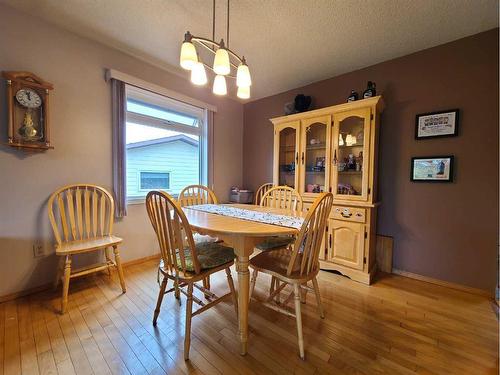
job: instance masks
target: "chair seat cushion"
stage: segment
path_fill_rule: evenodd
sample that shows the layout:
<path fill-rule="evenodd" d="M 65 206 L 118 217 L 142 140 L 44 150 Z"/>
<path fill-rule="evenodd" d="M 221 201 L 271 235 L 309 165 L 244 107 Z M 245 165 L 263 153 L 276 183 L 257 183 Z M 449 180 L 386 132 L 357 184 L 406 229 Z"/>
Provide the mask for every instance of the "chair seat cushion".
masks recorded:
<path fill-rule="evenodd" d="M 270 237 L 268 238 L 263 242 L 257 245 L 256 244 L 256 248 L 262 251 L 266 251 L 272 249 L 287 247 L 290 244 L 295 240 L 293 237 L 289 236 L 273 236 L 275 237 Z"/>
<path fill-rule="evenodd" d="M 233 248 L 225 246 L 220 243 L 209 242 L 195 243 L 199 263 L 202 270 L 214 268 L 232 261 L 236 258 Z M 186 268 L 184 271 L 191 272 L 195 272 L 194 266 L 190 250 L 185 248 L 184 252 L 185 256 Z M 176 258 L 179 269 L 182 268 L 180 255 L 177 253 Z"/>
<path fill-rule="evenodd" d="M 300 272 L 300 265 L 302 261 L 302 254 L 298 254 L 293 268 L 291 274 L 287 276 L 287 270 L 292 254 L 292 250 L 288 248 L 281 248 L 279 249 L 272 249 L 260 253 L 250 259 L 250 266 L 264 272 L 269 271 L 274 274 L 286 277 L 292 279 L 301 277 Z"/>

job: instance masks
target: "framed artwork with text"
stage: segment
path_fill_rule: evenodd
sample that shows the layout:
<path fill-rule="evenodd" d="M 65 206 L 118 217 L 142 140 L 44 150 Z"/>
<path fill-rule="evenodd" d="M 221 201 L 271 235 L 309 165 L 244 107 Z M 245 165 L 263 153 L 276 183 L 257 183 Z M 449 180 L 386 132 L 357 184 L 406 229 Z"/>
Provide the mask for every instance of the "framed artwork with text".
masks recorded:
<path fill-rule="evenodd" d="M 415 126 L 415 139 L 419 140 L 440 137 L 449 137 L 458 135 L 459 113 L 459 109 L 450 110 L 428 113 L 420 114 L 416 115 Z"/>

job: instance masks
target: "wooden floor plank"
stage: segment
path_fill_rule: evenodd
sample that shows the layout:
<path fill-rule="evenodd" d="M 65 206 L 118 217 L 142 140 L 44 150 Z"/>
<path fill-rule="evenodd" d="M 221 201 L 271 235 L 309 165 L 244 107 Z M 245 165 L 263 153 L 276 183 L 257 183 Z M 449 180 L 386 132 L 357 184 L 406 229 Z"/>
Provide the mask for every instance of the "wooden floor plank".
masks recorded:
<path fill-rule="evenodd" d="M 199 375 L 239 374 L 243 375 L 270 374 L 492 374 L 498 373 L 498 328 L 497 313 L 487 298 L 398 276 L 385 275 L 370 287 L 330 273 L 320 272 L 319 281 L 326 318 L 319 320 L 314 297 L 310 292 L 302 309 L 306 361 L 298 358 L 295 320 L 252 302 L 249 315 L 249 353 L 245 356 L 239 356 L 236 315 L 229 300 L 193 318 L 190 358 L 186 363 L 183 357 L 185 314 L 185 297 L 180 306 L 171 293 L 164 298 L 157 327 L 153 327 L 151 321 L 158 291 L 156 278 L 157 260 L 126 267 L 127 294 L 122 294 L 116 272 L 109 276 L 104 273 L 72 281 L 66 315 L 59 315 L 60 291 L 39 293 L 27 298 L 0 304 L 0 375 L 15 374 L 158 374 Z M 212 277 L 212 288 L 217 295 L 228 291 L 224 273 Z M 263 298 L 269 287 L 269 278 L 259 276 L 255 293 Z"/>
<path fill-rule="evenodd" d="M 40 374 L 43 375 L 57 375 L 58 373 L 53 354 L 50 349 L 38 355 L 38 363 L 40 370 Z"/>
<path fill-rule="evenodd" d="M 4 359 L 4 375 L 16 375 L 21 374 L 21 362 L 19 338 L 18 320 L 17 311 L 17 305 L 18 301 L 10 301 L 5 304 L 4 325 L 5 334 Z"/>
<path fill-rule="evenodd" d="M 7 304 L 0 304 L 0 375 L 4 375 L 4 359 L 5 339 L 5 305 Z"/>
<path fill-rule="evenodd" d="M 26 299 L 20 299 L 18 306 L 18 320 L 19 334 L 21 358 L 21 370 L 23 374 L 39 374 L 39 370 L 36 346 L 34 337 L 33 328 L 30 310 L 30 302 Z"/>
<path fill-rule="evenodd" d="M 93 374 L 92 368 L 74 328 L 73 329 L 72 323 L 70 317 L 68 313 L 58 317 L 60 326 L 70 355 L 73 365 L 76 374 L 81 375 Z M 68 301 L 68 306 L 70 306 L 71 300 Z"/>

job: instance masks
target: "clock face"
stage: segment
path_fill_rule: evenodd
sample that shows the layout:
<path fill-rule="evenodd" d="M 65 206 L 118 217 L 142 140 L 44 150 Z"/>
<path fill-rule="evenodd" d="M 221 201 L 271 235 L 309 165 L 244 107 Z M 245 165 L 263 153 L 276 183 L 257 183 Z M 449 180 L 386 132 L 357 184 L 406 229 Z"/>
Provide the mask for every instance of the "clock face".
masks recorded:
<path fill-rule="evenodd" d="M 16 94 L 16 98 L 19 103 L 20 104 L 25 107 L 30 108 L 37 108 L 41 105 L 42 101 L 38 93 L 37 94 L 34 90 L 27 88 L 26 89 L 22 89 L 17 92 Z"/>

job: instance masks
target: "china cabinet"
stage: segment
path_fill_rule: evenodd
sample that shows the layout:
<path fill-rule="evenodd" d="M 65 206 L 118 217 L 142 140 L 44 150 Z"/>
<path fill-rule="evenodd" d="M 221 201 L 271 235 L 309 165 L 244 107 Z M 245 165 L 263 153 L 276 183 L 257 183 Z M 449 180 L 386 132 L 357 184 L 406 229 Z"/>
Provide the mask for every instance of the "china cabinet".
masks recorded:
<path fill-rule="evenodd" d="M 305 209 L 309 207 L 320 192 L 329 191 L 334 194 L 334 204 L 325 233 L 320 261 L 322 269 L 337 271 L 355 280 L 369 284 L 376 270 L 375 255 L 377 201 L 377 168 L 378 138 L 383 101 L 380 95 L 372 98 L 360 100 L 306 112 L 270 119 L 274 126 L 274 184 L 292 186 L 303 196 Z"/>

